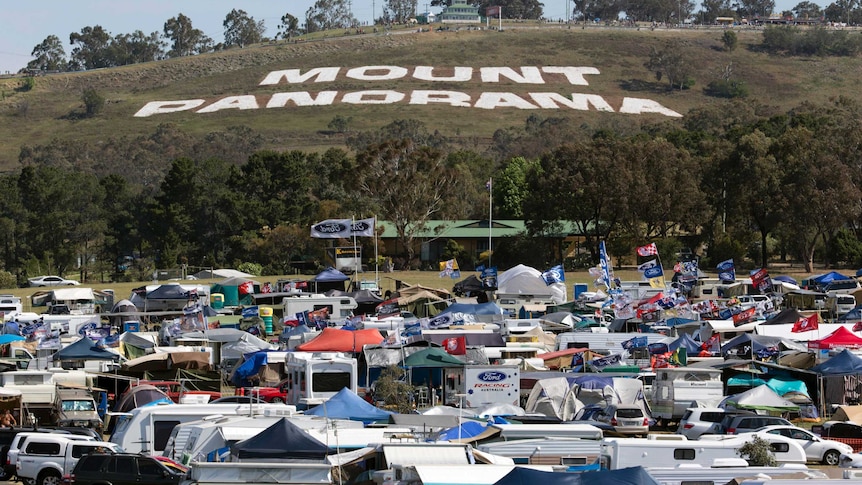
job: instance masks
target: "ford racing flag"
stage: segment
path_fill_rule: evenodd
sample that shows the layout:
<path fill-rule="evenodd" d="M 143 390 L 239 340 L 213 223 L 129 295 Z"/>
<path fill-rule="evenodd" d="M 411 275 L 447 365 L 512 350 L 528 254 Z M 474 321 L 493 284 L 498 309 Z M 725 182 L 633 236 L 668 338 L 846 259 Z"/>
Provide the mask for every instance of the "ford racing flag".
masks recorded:
<path fill-rule="evenodd" d="M 541 277 L 547 286 L 556 283 L 563 283 L 565 280 L 564 270 L 562 265 L 557 265 L 542 273 Z"/>
<path fill-rule="evenodd" d="M 310 236 L 313 238 L 323 238 L 334 239 L 349 238 L 354 236 L 359 237 L 374 237 L 375 218 L 370 218 L 361 220 L 343 219 L 330 219 L 322 221 L 311 226 Z"/>
<path fill-rule="evenodd" d="M 719 263 L 717 266 L 718 274 L 719 279 L 723 281 L 730 281 L 732 282 L 736 280 L 735 271 L 735 267 L 733 259 L 729 259 Z"/>

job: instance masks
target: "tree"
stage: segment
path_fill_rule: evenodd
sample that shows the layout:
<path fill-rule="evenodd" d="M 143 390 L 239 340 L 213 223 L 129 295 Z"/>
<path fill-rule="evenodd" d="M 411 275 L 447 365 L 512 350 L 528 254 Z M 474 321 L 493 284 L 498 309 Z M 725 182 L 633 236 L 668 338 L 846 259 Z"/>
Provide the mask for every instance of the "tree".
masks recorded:
<path fill-rule="evenodd" d="M 726 50 L 730 52 L 734 51 L 736 49 L 738 42 L 738 38 L 736 34 L 733 30 L 725 30 L 722 35 L 722 42 Z"/>
<path fill-rule="evenodd" d="M 242 48 L 242 47 L 261 42 L 266 29 L 263 20 L 257 22 L 243 10 L 233 9 L 226 17 L 223 23 L 225 40 L 225 45 L 229 47 L 233 46 Z"/>
<path fill-rule="evenodd" d="M 737 13 L 740 17 L 749 19 L 762 17 L 765 18 L 772 14 L 775 7 L 775 4 L 774 0 L 740 0 L 737 4 Z"/>
<path fill-rule="evenodd" d="M 289 13 L 285 13 L 281 18 L 281 22 L 278 27 L 278 35 L 283 39 L 288 40 L 299 33 L 299 20 L 294 16 Z"/>
<path fill-rule="evenodd" d="M 734 16 L 734 12 L 732 8 L 730 0 L 704 0 L 701 4 L 701 10 L 698 15 L 699 21 L 704 24 L 711 24 L 715 23 L 717 17 L 730 17 Z"/>
<path fill-rule="evenodd" d="M 91 117 L 101 112 L 105 104 L 105 100 L 94 88 L 85 88 L 82 93 L 82 100 L 85 106 L 85 113 L 87 117 Z"/>
<path fill-rule="evenodd" d="M 416 0 L 386 0 L 383 7 L 385 17 L 391 22 L 402 24 L 407 23 L 409 19 L 416 17 Z"/>
<path fill-rule="evenodd" d="M 678 40 L 673 40 L 666 43 L 665 48 L 660 50 L 654 46 L 651 49 L 649 60 L 645 63 L 645 67 L 654 72 L 657 80 L 661 81 L 663 77 L 666 78 L 671 88 L 681 90 L 692 85 L 694 81 L 690 78 L 693 72 L 693 65 L 688 58 L 685 51 L 683 42 Z"/>
<path fill-rule="evenodd" d="M 111 35 L 100 26 L 97 25 L 93 27 L 89 26 L 81 29 L 80 33 L 74 33 L 70 34 L 70 42 L 74 47 L 71 53 L 71 64 L 74 69 L 95 69 L 109 67 L 113 67 L 114 65 L 110 50 Z"/>
<path fill-rule="evenodd" d="M 776 458 L 770 450 L 770 445 L 768 441 L 758 436 L 754 436 L 751 440 L 747 442 L 737 450 L 738 455 L 747 460 L 751 466 L 777 466 Z"/>
<path fill-rule="evenodd" d="M 67 67 L 66 53 L 60 40 L 56 35 L 50 35 L 38 45 L 34 47 L 30 55 L 36 58 L 27 64 L 27 69 L 43 71 L 65 71 Z"/>
<path fill-rule="evenodd" d="M 314 5 L 306 11 L 306 20 L 305 29 L 306 33 L 343 28 L 348 28 L 358 23 L 351 13 L 348 0 L 317 0 Z"/>
<path fill-rule="evenodd" d="M 395 228 L 400 243 L 410 262 L 415 255 L 415 239 L 432 218 L 445 218 L 459 203 L 456 172 L 445 165 L 442 151 L 424 146 L 418 146 L 410 139 L 401 139 L 370 146 L 357 155 L 358 188 L 373 199 L 379 208 L 378 214 L 380 218 L 391 222 Z"/>
<path fill-rule="evenodd" d="M 792 10 L 795 18 L 800 19 L 817 19 L 821 17 L 823 13 L 821 7 L 815 3 L 808 1 L 802 1 L 795 6 Z"/>
<path fill-rule="evenodd" d="M 166 21 L 163 28 L 164 36 L 171 41 L 171 48 L 166 55 L 172 58 L 193 55 L 211 51 L 213 42 L 211 38 L 204 34 L 204 32 L 193 27 L 191 19 L 181 13 L 177 16 Z"/>
<path fill-rule="evenodd" d="M 117 66 L 156 61 L 164 58 L 164 42 L 161 40 L 158 32 L 152 32 L 149 36 L 138 30 L 130 34 L 120 34 L 114 37 L 109 48 L 111 55 L 112 63 Z"/>

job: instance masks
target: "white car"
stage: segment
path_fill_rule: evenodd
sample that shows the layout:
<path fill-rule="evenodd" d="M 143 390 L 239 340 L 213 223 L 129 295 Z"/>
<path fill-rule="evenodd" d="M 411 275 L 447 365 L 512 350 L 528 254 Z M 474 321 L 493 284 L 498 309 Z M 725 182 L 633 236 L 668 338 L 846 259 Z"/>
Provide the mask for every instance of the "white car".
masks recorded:
<path fill-rule="evenodd" d="M 41 276 L 28 279 L 29 285 L 31 287 L 63 286 L 76 286 L 80 284 L 77 280 L 65 279 L 58 276 Z"/>
<path fill-rule="evenodd" d="M 842 455 L 849 455 L 853 453 L 853 449 L 850 445 L 836 441 L 822 438 L 805 429 L 793 426 L 774 425 L 757 429 L 756 433 L 764 433 L 780 435 L 790 438 L 798 442 L 806 453 L 806 457 L 808 461 L 819 462 L 825 465 L 834 466 L 838 465 Z"/>

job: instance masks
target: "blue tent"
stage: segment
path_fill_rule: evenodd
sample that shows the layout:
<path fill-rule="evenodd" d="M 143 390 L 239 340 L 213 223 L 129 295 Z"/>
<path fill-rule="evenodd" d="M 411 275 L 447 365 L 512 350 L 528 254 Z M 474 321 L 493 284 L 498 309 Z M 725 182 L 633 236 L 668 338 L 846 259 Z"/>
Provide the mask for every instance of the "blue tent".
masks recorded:
<path fill-rule="evenodd" d="M 18 335 L 12 334 L 2 334 L 0 337 L 0 345 L 4 345 L 13 342 L 27 340 L 23 337 Z"/>
<path fill-rule="evenodd" d="M 495 485 L 534 485 L 538 483 L 545 485 L 584 485 L 591 484 L 614 485 L 659 485 L 659 482 L 649 475 L 643 467 L 634 467 L 615 470 L 606 470 L 578 473 L 546 472 L 523 467 L 515 467 L 512 471 L 496 482 Z"/>
<path fill-rule="evenodd" d="M 306 415 L 324 416 L 329 418 L 346 419 L 368 423 L 383 420 L 387 420 L 394 413 L 380 409 L 369 403 L 347 388 L 344 388 L 325 402 L 305 412 Z"/>
<path fill-rule="evenodd" d="M 312 281 L 319 282 L 341 282 L 349 280 L 349 276 L 346 275 L 340 271 L 332 267 L 328 267 L 312 278 Z"/>
<path fill-rule="evenodd" d="M 823 274 L 810 278 L 810 279 L 814 281 L 820 285 L 825 285 L 832 282 L 836 280 L 847 280 L 852 278 L 834 271 L 833 271 L 828 273 Z"/>
<path fill-rule="evenodd" d="M 327 455 L 334 451 L 329 449 L 327 445 L 315 439 L 285 417 L 251 438 L 240 441 L 230 446 L 230 453 L 241 461 L 245 458 L 250 461 L 269 460 L 300 460 L 304 461 L 317 460 L 323 461 Z"/>
<path fill-rule="evenodd" d="M 268 362 L 267 352 L 261 351 L 246 357 L 245 361 L 235 369 L 231 379 L 232 383 L 237 387 L 248 387 L 253 384 L 248 379 L 249 377 L 258 373 L 261 366 L 266 365 Z"/>
<path fill-rule="evenodd" d="M 443 441 L 470 442 L 477 441 L 495 435 L 500 429 L 487 426 L 486 424 L 475 421 L 465 421 L 459 425 L 442 431 L 438 436 L 438 440 Z"/>
<path fill-rule="evenodd" d="M 846 349 L 840 353 L 822 363 L 812 367 L 808 370 L 822 375 L 833 376 L 853 375 L 862 373 L 862 359 L 854 354 L 850 350 Z"/>
<path fill-rule="evenodd" d="M 702 348 L 700 343 L 696 341 L 688 334 L 683 334 L 677 339 L 673 342 L 668 345 L 668 351 L 674 351 L 680 347 L 685 348 L 687 355 L 696 355 L 700 352 Z"/>
<path fill-rule="evenodd" d="M 487 303 L 474 304 L 462 303 L 456 303 L 449 306 L 438 314 L 439 315 L 450 313 L 458 313 L 478 315 L 502 315 L 503 312 L 501 307 L 491 301 Z"/>
<path fill-rule="evenodd" d="M 120 358 L 119 354 L 106 350 L 97 346 L 89 337 L 83 337 L 52 355 L 52 360 L 56 361 L 77 360 L 109 360 L 118 361 Z"/>

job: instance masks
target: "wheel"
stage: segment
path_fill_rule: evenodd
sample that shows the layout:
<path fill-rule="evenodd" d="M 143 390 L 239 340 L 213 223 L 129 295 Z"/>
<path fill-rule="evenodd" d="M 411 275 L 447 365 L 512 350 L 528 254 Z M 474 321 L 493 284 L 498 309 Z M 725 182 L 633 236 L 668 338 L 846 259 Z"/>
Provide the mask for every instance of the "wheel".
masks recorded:
<path fill-rule="evenodd" d="M 40 476 L 38 480 L 38 485 L 62 485 L 62 480 L 61 476 L 56 470 L 45 470 Z"/>
<path fill-rule="evenodd" d="M 822 462 L 824 465 L 835 466 L 839 464 L 840 458 L 840 453 L 836 450 L 829 450 L 824 454 Z"/>
<path fill-rule="evenodd" d="M 273 397 L 270 402 L 276 404 L 282 404 L 285 402 L 283 398 L 279 397 Z"/>

